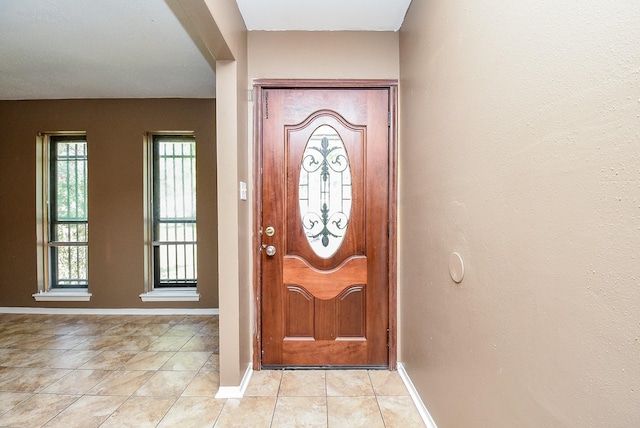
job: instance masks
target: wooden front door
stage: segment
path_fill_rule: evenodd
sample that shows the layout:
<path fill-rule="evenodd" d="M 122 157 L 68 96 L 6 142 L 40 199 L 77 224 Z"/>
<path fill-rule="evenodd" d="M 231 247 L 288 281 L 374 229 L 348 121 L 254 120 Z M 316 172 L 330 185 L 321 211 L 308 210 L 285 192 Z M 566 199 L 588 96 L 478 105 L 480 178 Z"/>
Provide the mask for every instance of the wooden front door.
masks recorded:
<path fill-rule="evenodd" d="M 299 89 L 261 88 L 259 114 L 261 180 L 259 194 L 260 258 L 259 289 L 261 366 L 372 366 L 389 367 L 389 299 L 390 141 L 391 93 L 389 88 L 323 89 L 305 88 Z"/>

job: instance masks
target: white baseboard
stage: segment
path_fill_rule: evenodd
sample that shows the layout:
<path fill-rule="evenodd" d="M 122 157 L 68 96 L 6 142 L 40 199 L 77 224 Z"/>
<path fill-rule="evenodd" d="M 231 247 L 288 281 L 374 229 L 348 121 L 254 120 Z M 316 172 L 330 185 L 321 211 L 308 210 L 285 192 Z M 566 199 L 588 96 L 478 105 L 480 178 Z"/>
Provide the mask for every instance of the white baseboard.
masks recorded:
<path fill-rule="evenodd" d="M 117 309 L 93 308 L 51 308 L 29 307 L 0 307 L 0 314 L 39 314 L 54 315 L 58 314 L 63 315 L 219 315 L 219 308 L 204 309 L 160 308 L 121 308 Z"/>
<path fill-rule="evenodd" d="M 397 363 L 397 371 L 404 383 L 409 392 L 411 397 L 421 416 L 427 428 L 437 428 L 435 423 L 407 373 L 402 363 Z"/>
<path fill-rule="evenodd" d="M 244 375 L 242 380 L 239 386 L 223 386 L 219 387 L 218 391 L 215 396 L 216 399 L 241 398 L 243 397 L 248 385 L 253 372 L 252 365 L 251 362 L 247 368 Z"/>

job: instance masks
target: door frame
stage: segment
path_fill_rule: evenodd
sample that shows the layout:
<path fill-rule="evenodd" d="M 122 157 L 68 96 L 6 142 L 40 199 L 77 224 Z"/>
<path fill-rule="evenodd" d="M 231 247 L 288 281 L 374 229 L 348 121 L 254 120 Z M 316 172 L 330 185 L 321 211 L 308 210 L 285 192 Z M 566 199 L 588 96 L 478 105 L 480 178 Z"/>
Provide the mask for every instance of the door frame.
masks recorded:
<path fill-rule="evenodd" d="M 389 184 L 388 278 L 389 290 L 388 301 L 389 307 L 388 358 L 389 370 L 396 370 L 397 364 L 397 113 L 398 81 L 389 79 L 385 80 L 334 80 L 328 79 L 320 80 L 298 79 L 255 79 L 253 88 L 254 110 L 253 178 L 254 192 L 253 217 L 253 283 L 255 320 L 253 342 L 253 370 L 261 370 L 262 289 L 261 285 L 262 271 L 262 258 L 260 254 L 262 242 L 261 232 L 262 228 L 262 142 L 263 134 L 261 116 L 263 105 L 263 93 L 267 89 L 387 89 L 389 93 Z"/>

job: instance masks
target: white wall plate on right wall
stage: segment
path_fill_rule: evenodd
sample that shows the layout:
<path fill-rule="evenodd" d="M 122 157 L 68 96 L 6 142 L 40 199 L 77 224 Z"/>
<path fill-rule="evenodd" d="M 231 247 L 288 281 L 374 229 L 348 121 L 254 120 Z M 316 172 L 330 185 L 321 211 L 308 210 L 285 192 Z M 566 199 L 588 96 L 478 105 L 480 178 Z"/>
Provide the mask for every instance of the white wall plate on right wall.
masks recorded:
<path fill-rule="evenodd" d="M 449 258 L 449 269 L 450 275 L 454 282 L 459 283 L 463 280 L 464 274 L 464 264 L 461 256 L 457 252 L 453 252 Z"/>

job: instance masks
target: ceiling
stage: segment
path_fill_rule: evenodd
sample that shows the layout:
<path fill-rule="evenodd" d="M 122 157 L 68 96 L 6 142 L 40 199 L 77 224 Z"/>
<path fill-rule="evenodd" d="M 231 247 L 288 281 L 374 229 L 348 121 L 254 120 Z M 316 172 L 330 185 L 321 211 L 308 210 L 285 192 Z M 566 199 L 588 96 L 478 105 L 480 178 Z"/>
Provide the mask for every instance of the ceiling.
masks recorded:
<path fill-rule="evenodd" d="M 215 98 L 214 60 L 206 56 L 185 28 L 189 28 L 175 0 L 0 0 L 0 99 L 8 100 L 29 99 L 105 98 Z M 249 30 L 264 30 L 395 31 L 399 29 L 411 0 L 236 0 Z"/>
<path fill-rule="evenodd" d="M 248 30 L 258 30 L 281 31 L 293 30 L 306 31 L 396 31 L 400 28 L 411 0 L 240 0 L 236 0 Z"/>

